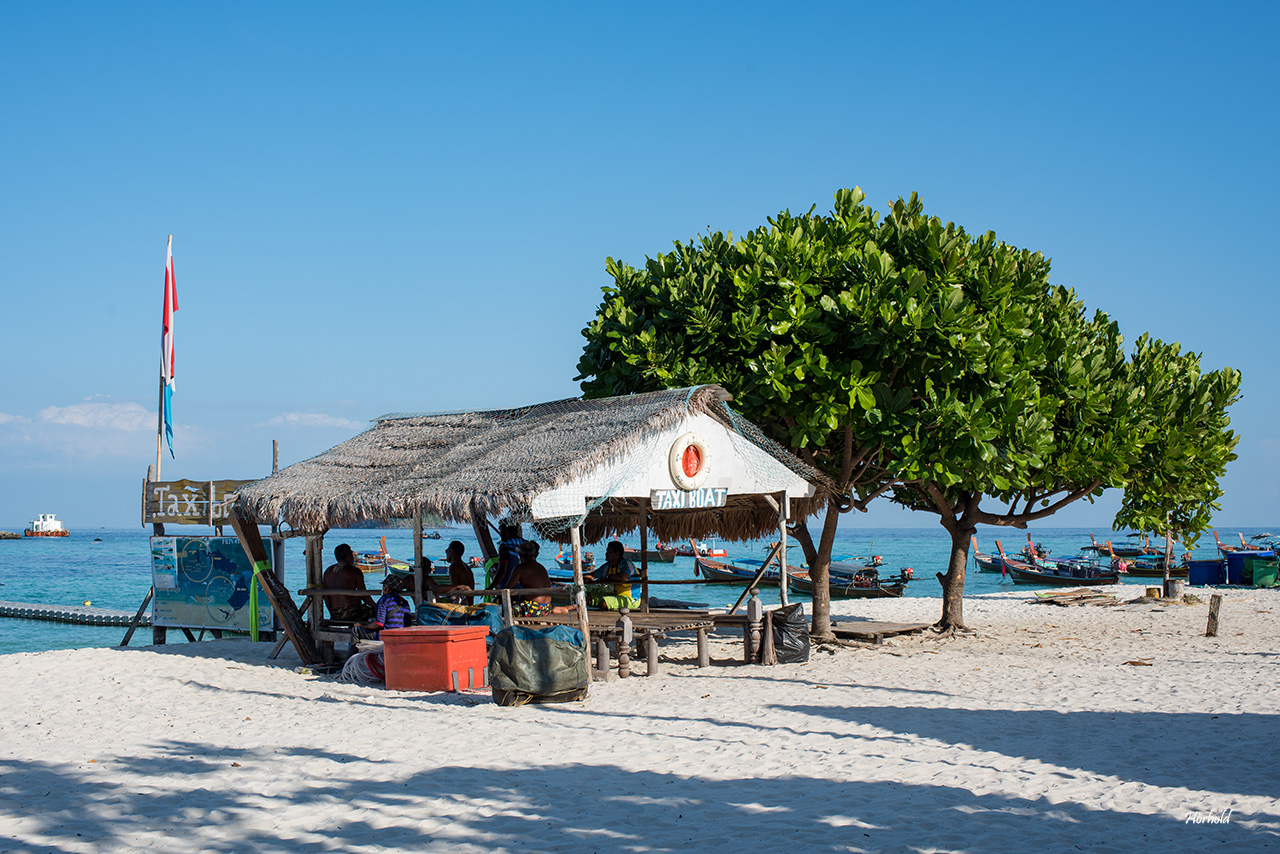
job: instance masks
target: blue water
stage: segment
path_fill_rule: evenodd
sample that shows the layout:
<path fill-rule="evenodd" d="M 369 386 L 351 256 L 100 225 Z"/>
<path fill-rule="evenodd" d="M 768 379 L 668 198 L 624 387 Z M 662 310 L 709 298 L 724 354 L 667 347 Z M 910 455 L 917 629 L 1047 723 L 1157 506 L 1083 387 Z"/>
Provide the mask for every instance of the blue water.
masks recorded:
<path fill-rule="evenodd" d="M 140 529 L 75 530 L 69 538 L 0 540 L 0 599 L 54 605 L 79 605 L 89 600 L 94 606 L 134 612 L 151 584 L 148 531 Z M 880 572 L 896 574 L 904 565 L 914 568 L 915 580 L 909 585 L 907 596 L 936 596 L 941 592 L 934 573 L 946 570 L 950 539 L 940 525 L 935 528 L 843 529 L 837 533 L 835 554 L 882 555 L 885 563 Z M 124 628 L 80 626 L 0 617 L 0 654 L 68 648 L 114 646 L 123 638 Z M 327 553 L 344 541 L 358 551 L 374 551 L 385 534 L 391 555 L 412 560 L 412 533 L 409 529 L 330 531 L 325 538 Z M 722 606 L 732 604 L 743 588 L 724 585 L 654 585 L 652 595 Z M 1050 548 L 1055 556 L 1072 555 L 1089 542 L 1089 528 L 1031 528 L 1032 539 Z M 468 556 L 479 553 L 476 541 L 470 529 L 440 529 L 443 539 L 423 541 L 426 556 L 440 560 L 450 539 L 463 541 Z M 994 552 L 994 541 L 999 538 L 1009 552 L 1019 551 L 1026 541 L 1025 531 L 981 528 L 976 538 L 982 552 Z M 302 541 L 290 540 L 286 547 L 285 585 L 293 591 L 305 584 Z M 973 573 L 971 561 L 965 593 L 983 593 L 1010 588 L 996 573 Z M 650 564 L 650 578 L 693 578 L 693 559 L 677 558 L 675 564 Z M 765 542 L 723 544 L 731 557 L 763 558 Z M 1218 529 L 1225 542 L 1238 542 L 1237 530 L 1249 537 L 1264 530 L 1228 528 Z M 1211 534 L 1201 539 L 1197 555 L 1216 556 Z M 540 557 L 548 566 L 559 549 L 554 543 L 545 543 Z M 168 532 L 177 535 L 211 533 L 208 529 L 174 527 Z M 1125 541 L 1124 535 L 1094 529 L 1099 540 Z M 150 629 L 135 634 L 134 644 L 150 643 Z M 776 601 L 777 589 L 766 589 L 761 594 L 766 604 Z M 791 564 L 803 562 L 799 547 L 789 551 Z M 1135 579 L 1128 583 L 1145 587 L 1151 580 Z M 588 549 L 602 557 L 603 543 Z M 807 601 L 807 597 L 792 594 L 792 600 Z M 638 545 L 638 537 L 631 537 L 628 544 Z"/>

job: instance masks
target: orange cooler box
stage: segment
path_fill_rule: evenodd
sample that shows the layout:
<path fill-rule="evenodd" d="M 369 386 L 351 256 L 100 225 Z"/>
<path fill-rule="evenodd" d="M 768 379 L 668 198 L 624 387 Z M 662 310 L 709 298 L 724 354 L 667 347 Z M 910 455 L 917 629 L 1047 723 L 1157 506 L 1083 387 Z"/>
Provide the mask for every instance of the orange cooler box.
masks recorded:
<path fill-rule="evenodd" d="M 407 691 L 456 691 L 466 688 L 487 688 L 487 659 L 486 640 L 489 630 L 488 626 L 419 626 L 384 630 L 379 634 L 384 646 L 385 684 L 388 689 Z"/>

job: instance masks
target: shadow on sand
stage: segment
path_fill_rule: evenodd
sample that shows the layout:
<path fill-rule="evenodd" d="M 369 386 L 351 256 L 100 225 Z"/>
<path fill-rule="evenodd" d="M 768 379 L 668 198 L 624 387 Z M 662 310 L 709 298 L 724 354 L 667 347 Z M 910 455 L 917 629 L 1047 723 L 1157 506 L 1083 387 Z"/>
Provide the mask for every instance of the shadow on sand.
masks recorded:
<path fill-rule="evenodd" d="M 108 759 L 111 784 L 91 769 L 0 759 L 4 812 L 24 818 L 20 833 L 6 828 L 3 850 L 17 854 L 70 850 L 120 850 L 153 845 L 178 850 L 271 854 L 360 849 L 673 852 L 778 849 L 801 851 L 1018 851 L 1057 850 L 1126 851 L 1137 839 L 1145 850 L 1264 850 L 1280 843 L 1275 831 L 1233 823 L 1218 825 L 1186 824 L 1177 817 L 1109 812 L 1079 804 L 972 793 L 953 786 L 830 781 L 798 767 L 791 777 L 758 779 L 743 775 L 712 779 L 577 763 L 499 771 L 450 764 L 387 777 L 394 765 L 336 751 L 290 748 L 272 751 L 212 750 L 206 745 L 174 741 L 143 757 Z M 261 782 L 260 763 L 270 762 L 279 782 L 264 793 L 242 790 L 233 761 L 250 768 Z"/>

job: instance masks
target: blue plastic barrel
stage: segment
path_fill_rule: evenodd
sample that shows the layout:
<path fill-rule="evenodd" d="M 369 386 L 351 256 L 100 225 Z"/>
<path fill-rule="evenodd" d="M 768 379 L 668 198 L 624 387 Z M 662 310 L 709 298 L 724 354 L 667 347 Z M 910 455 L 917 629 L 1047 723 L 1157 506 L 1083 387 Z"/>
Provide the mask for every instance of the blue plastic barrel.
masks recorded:
<path fill-rule="evenodd" d="M 1225 561 L 1219 557 L 1218 559 L 1193 559 L 1188 561 L 1188 584 L 1196 586 L 1216 585 L 1225 583 L 1226 577 Z"/>

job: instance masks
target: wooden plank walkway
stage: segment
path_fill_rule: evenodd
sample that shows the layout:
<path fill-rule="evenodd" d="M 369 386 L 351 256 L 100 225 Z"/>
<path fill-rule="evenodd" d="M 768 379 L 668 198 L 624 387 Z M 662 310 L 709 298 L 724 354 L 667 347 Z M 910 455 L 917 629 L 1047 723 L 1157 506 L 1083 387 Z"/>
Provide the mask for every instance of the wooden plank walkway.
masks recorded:
<path fill-rule="evenodd" d="M 928 628 L 933 624 L 927 623 L 898 623 L 867 621 L 847 621 L 832 624 L 832 631 L 837 638 L 868 641 L 874 644 L 881 644 L 884 638 L 899 635 L 914 634 Z"/>
<path fill-rule="evenodd" d="M 132 612 L 93 607 L 77 606 L 62 606 L 6 601 L 0 601 L 0 617 L 6 617 L 102 626 L 128 626 L 134 615 Z M 144 614 L 139 621 L 139 626 L 150 626 L 150 616 Z"/>

